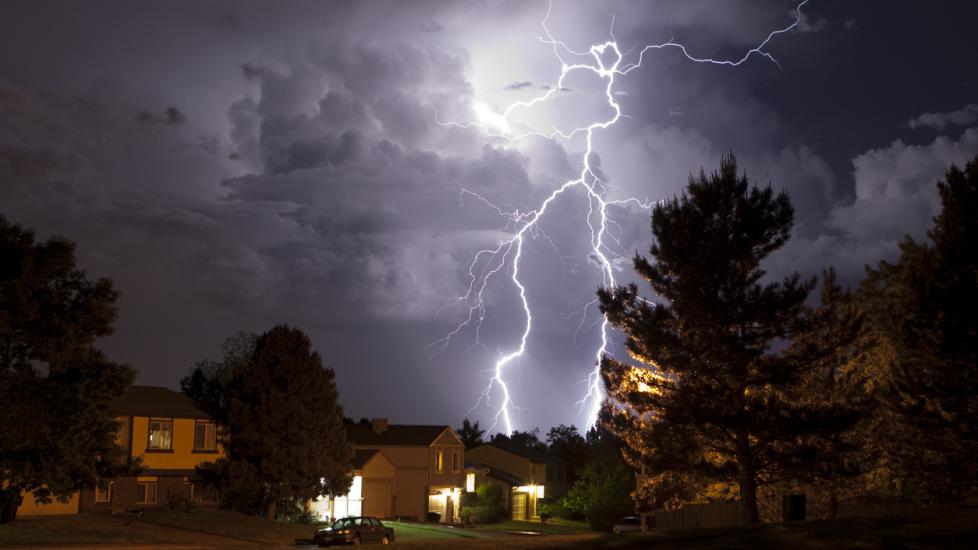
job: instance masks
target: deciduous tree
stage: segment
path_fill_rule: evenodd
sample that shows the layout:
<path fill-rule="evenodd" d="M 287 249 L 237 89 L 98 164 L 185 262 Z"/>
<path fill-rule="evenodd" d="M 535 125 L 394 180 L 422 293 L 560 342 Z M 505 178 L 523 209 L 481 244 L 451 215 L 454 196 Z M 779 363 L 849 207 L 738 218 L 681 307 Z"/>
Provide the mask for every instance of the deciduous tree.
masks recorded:
<path fill-rule="evenodd" d="M 312 350 L 309 338 L 299 329 L 280 324 L 257 338 L 252 360 L 235 366 L 231 383 L 228 416 L 230 473 L 258 481 L 263 491 L 261 498 L 267 519 L 275 519 L 278 501 L 285 499 L 311 499 L 321 496 L 345 494 L 350 488 L 352 448 L 346 439 L 333 369 L 323 367 L 319 353 Z"/>
<path fill-rule="evenodd" d="M 0 476 L 5 484 L 0 494 L 0 517 L 13 519 L 23 490 L 42 503 L 55 498 L 64 500 L 80 489 L 94 487 L 99 478 L 110 477 L 125 468 L 114 442 L 118 427 L 111 408 L 115 398 L 125 393 L 135 374 L 131 368 L 110 362 L 92 345 L 97 338 L 111 334 L 118 294 L 109 279 L 91 280 L 77 265 L 74 242 L 58 237 L 37 243 L 33 232 L 0 217 Z"/>

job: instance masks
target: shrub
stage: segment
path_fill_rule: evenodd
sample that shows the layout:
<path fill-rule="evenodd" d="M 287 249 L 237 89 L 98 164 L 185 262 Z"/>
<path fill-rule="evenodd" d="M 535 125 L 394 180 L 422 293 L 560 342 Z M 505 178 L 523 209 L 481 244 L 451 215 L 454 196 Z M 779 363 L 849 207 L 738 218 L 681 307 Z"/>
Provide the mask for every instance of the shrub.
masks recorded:
<path fill-rule="evenodd" d="M 483 524 L 492 523 L 500 521 L 502 515 L 498 509 L 491 507 L 480 505 L 464 507 L 460 512 L 460 516 L 463 522 L 469 524 Z"/>

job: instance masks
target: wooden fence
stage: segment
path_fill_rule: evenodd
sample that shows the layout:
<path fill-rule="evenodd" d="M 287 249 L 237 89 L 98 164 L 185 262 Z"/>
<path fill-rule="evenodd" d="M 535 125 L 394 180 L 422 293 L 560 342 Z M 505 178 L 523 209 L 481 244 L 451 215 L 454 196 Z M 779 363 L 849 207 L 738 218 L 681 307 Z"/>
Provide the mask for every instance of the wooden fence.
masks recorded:
<path fill-rule="evenodd" d="M 694 529 L 743 525 L 740 501 L 734 502 L 718 502 L 702 504 L 692 504 L 684 506 L 677 510 L 657 510 L 655 514 L 656 530 L 665 530 Z"/>

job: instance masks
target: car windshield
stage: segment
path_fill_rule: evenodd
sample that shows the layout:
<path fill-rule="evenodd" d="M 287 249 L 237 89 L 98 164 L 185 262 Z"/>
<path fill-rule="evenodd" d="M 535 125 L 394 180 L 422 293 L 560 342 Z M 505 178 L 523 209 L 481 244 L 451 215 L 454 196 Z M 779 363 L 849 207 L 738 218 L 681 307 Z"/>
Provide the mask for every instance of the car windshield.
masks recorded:
<path fill-rule="evenodd" d="M 347 528 L 351 526 L 351 521 L 347 518 L 342 518 L 335 521 L 332 525 L 332 529 L 343 529 Z"/>

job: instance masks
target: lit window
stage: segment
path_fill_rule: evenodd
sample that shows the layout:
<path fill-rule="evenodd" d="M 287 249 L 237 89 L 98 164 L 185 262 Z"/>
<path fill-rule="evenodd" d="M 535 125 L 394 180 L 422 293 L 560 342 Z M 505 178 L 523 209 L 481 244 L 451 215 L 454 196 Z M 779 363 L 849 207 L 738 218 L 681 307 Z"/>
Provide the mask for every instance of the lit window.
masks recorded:
<path fill-rule="evenodd" d="M 205 421 L 197 421 L 195 428 L 194 450 L 201 451 L 215 451 L 217 447 L 216 436 L 216 423 Z"/>
<path fill-rule="evenodd" d="M 148 449 L 172 449 L 172 429 L 173 427 L 172 420 L 164 420 L 152 419 L 149 424 Z"/>
<path fill-rule="evenodd" d="M 436 471 L 441 472 L 444 470 L 443 457 L 443 451 L 438 449 L 436 456 Z"/>
<path fill-rule="evenodd" d="M 95 488 L 95 503 L 104 503 L 111 502 L 111 491 L 112 483 L 108 482 L 103 486 L 97 484 Z"/>
<path fill-rule="evenodd" d="M 452 471 L 456 473 L 460 471 L 460 455 L 457 450 L 453 450 L 452 455 Z"/>
<path fill-rule="evenodd" d="M 136 500 L 137 504 L 153 504 L 157 502 L 158 489 L 158 485 L 157 481 L 138 481 L 136 488 Z"/>
<path fill-rule="evenodd" d="M 475 473 L 467 473 L 466 478 L 466 492 L 475 492 Z"/>

